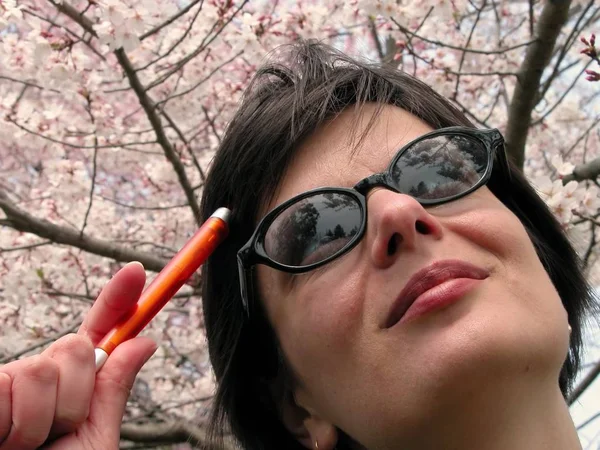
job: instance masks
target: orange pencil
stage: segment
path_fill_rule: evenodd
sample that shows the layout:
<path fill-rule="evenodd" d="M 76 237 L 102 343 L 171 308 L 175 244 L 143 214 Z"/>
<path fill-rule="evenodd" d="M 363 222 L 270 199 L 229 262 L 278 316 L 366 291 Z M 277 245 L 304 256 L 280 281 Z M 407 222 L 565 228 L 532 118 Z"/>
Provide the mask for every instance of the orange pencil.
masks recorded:
<path fill-rule="evenodd" d="M 228 208 L 218 208 L 172 259 L 143 292 L 137 303 L 130 313 L 103 338 L 95 349 L 96 371 L 100 369 L 114 349 L 123 342 L 136 336 L 178 291 L 225 238 L 229 232 L 228 223 L 231 213 Z"/>

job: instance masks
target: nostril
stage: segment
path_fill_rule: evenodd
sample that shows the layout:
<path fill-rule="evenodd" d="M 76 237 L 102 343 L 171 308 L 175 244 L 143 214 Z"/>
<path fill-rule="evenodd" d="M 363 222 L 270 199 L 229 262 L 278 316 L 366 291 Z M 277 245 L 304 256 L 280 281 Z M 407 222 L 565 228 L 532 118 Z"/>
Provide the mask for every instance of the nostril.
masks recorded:
<path fill-rule="evenodd" d="M 394 254 L 397 250 L 397 248 L 402 238 L 400 234 L 396 233 L 394 233 L 390 239 L 388 243 L 388 247 L 387 250 L 388 256 L 390 256 Z"/>
<path fill-rule="evenodd" d="M 422 234 L 429 234 L 430 232 L 430 230 L 426 223 L 422 221 L 418 220 L 417 220 L 415 224 L 415 227 L 416 231 Z"/>

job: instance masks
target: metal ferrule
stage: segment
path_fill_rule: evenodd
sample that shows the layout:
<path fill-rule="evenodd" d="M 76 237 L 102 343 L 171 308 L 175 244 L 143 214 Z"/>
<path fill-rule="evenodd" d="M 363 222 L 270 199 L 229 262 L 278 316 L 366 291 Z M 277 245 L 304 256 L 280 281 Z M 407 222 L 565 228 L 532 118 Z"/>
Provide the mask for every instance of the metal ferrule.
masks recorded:
<path fill-rule="evenodd" d="M 231 216 L 231 210 L 228 210 L 230 209 L 224 207 L 220 207 L 209 217 L 212 218 L 218 218 L 224 221 L 224 222 L 228 223 Z"/>

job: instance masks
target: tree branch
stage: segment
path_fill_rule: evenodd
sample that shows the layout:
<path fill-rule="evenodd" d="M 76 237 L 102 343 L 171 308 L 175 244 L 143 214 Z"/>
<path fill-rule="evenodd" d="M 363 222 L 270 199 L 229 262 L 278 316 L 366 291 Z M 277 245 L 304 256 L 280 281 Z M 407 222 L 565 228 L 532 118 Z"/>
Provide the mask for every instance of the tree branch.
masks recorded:
<path fill-rule="evenodd" d="M 531 121 L 531 114 L 536 103 L 541 77 L 551 58 L 559 34 L 568 17 L 570 0 L 548 0 L 541 13 L 536 30 L 536 39 L 527 49 L 525 57 L 520 69 L 512 99 L 509 108 L 506 136 L 506 147 L 508 155 L 519 168 L 523 169 L 524 159 L 524 153 L 527 136 Z"/>
<path fill-rule="evenodd" d="M 139 101 L 145 112 L 149 121 L 153 127 L 158 143 L 164 151 L 165 155 L 172 165 L 178 177 L 196 221 L 198 225 L 201 225 L 201 215 L 199 206 L 183 165 L 181 161 L 176 154 L 172 144 L 167 137 L 162 124 L 156 112 L 154 103 L 147 94 L 139 79 L 131 62 L 123 49 L 119 48 L 114 51 L 114 53 L 129 81 L 131 87 L 137 96 Z M 67 3 L 57 4 L 53 0 L 49 0 L 59 11 L 65 14 L 76 22 L 92 35 L 97 37 L 91 21 Z"/>
<path fill-rule="evenodd" d="M 64 14 L 70 18 L 75 22 L 81 26 L 84 30 L 92 35 L 92 36 L 97 37 L 97 35 L 93 27 L 93 22 L 75 8 L 66 2 L 57 3 L 52 0 L 48 0 L 58 11 Z"/>
<path fill-rule="evenodd" d="M 569 397 L 567 401 L 568 405 L 572 405 L 595 380 L 600 374 L 600 360 L 594 366 L 587 374 L 583 380 L 574 388 Z"/>
<path fill-rule="evenodd" d="M 600 174 L 600 157 L 589 162 L 579 165 L 574 168 L 573 173 L 565 176 L 562 180 L 564 184 L 569 183 L 567 182 L 572 181 L 595 180 Z"/>
<path fill-rule="evenodd" d="M 112 242 L 94 238 L 84 234 L 80 235 L 79 231 L 73 230 L 33 216 L 17 207 L 8 197 L 4 191 L 0 190 L 0 207 L 8 218 L 2 223 L 18 231 L 31 233 L 59 244 L 69 245 L 97 255 L 107 257 L 121 262 L 140 261 L 146 269 L 158 272 L 166 265 L 167 261 L 151 254 L 134 250 L 116 245 Z"/>
<path fill-rule="evenodd" d="M 163 423 L 129 424 L 123 424 L 121 428 L 121 439 L 137 442 L 173 444 L 174 443 L 188 443 L 194 447 L 200 447 L 204 450 L 234 450 L 235 448 L 232 442 L 225 441 L 225 446 L 218 448 L 207 443 L 207 434 L 205 430 L 199 427 L 183 421 Z"/>
<path fill-rule="evenodd" d="M 155 108 L 155 105 L 148 95 L 137 75 L 131 62 L 122 48 L 115 50 L 115 54 L 129 81 L 132 88 L 136 94 L 140 103 L 153 127 L 158 142 L 175 171 L 189 204 L 198 225 L 201 225 L 202 222 L 200 209 L 190 182 L 185 171 L 185 167 L 176 153 L 172 144 L 167 137 L 163 126 Z"/>
<path fill-rule="evenodd" d="M 594 414 L 584 422 L 576 427 L 578 431 L 582 429 L 597 419 L 600 418 L 600 412 L 596 412 L 598 413 Z"/>

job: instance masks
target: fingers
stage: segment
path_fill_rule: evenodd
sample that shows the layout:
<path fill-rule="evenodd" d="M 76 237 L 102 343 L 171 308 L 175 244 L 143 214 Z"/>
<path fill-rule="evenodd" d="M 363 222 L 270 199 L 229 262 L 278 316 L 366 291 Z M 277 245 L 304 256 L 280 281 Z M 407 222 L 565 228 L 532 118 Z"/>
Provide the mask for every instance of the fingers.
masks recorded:
<path fill-rule="evenodd" d="M 90 340 L 86 337 L 71 334 L 61 338 L 57 341 L 43 353 L 55 361 L 59 368 L 59 375 L 53 424 L 48 437 L 52 440 L 59 436 L 75 431 L 88 418 L 95 381 L 94 350 Z"/>
<path fill-rule="evenodd" d="M 11 393 L 12 379 L 7 373 L 0 373 L 0 445 L 9 434 L 12 425 L 11 402 Z"/>
<path fill-rule="evenodd" d="M 125 313 L 127 313 L 135 304 L 140 296 L 144 286 L 145 280 L 145 273 L 142 265 L 138 262 L 132 262 L 124 266 L 109 282 L 102 291 L 84 320 L 77 334 L 88 336 L 94 345 L 98 343 L 113 327 Z"/>
<path fill-rule="evenodd" d="M 101 371 L 97 373 L 95 391 L 90 413 L 90 421 L 94 422 L 98 428 L 111 433 L 111 441 L 118 442 L 121 422 L 127 401 L 136 376 L 144 364 L 154 353 L 157 347 L 155 342 L 146 337 L 138 337 L 123 343 L 115 349 Z"/>
<path fill-rule="evenodd" d="M 94 388 L 95 378 L 94 349 L 90 341 L 87 337 L 70 334 L 59 339 L 40 355 L 13 362 L 0 368 L 0 396 L 0 450 L 18 449 L 22 450 L 38 448 L 44 441 L 75 431 L 88 417 Z"/>
<path fill-rule="evenodd" d="M 11 400 L 11 421 L 10 430 L 3 441 L 0 446 L 0 450 L 23 450 L 34 449 L 40 446 L 47 438 L 53 421 L 59 373 L 59 369 L 57 363 L 47 356 L 39 355 L 5 365 L 0 370 L 11 377 L 10 397 L 6 397 Z M 1 428 L 7 428 L 5 423 Z"/>

